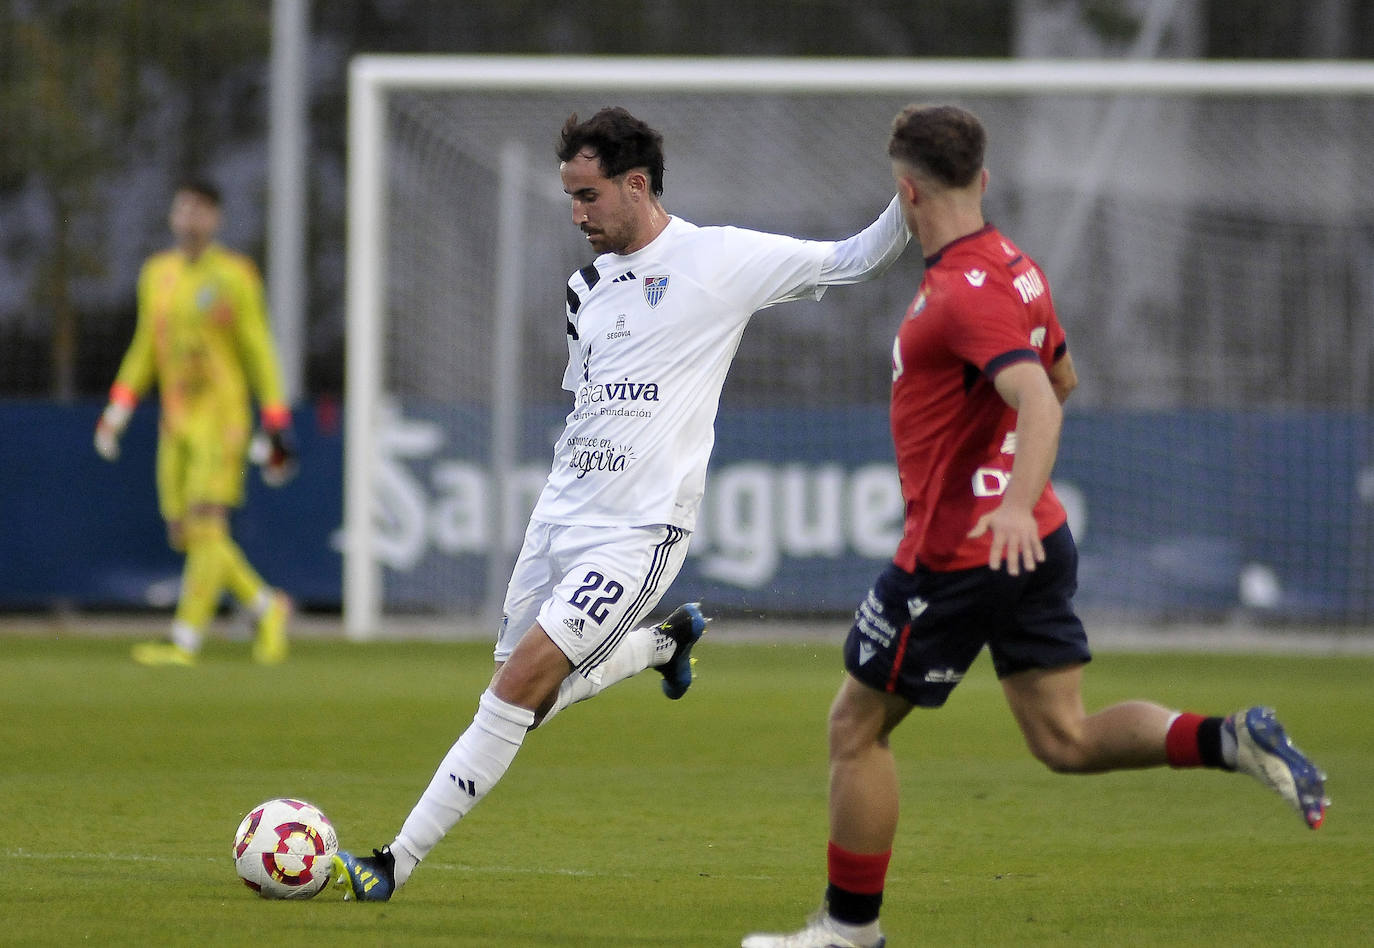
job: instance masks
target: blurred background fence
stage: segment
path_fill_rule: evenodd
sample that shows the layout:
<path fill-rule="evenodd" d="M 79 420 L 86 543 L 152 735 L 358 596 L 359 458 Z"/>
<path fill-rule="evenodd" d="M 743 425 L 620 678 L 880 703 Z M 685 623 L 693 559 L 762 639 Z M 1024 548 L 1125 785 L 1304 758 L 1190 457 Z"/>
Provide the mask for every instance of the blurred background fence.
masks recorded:
<path fill-rule="evenodd" d="M 141 259 L 165 245 L 169 189 L 189 170 L 217 179 L 226 193 L 225 241 L 258 259 L 291 311 L 273 313 L 295 385 L 305 475 L 283 493 L 254 490 L 238 531 L 266 574 L 321 610 L 339 608 L 345 319 L 347 66 L 363 52 L 928 58 L 932 57 L 1360 61 L 1374 56 L 1374 0 L 941 0 L 925 3 L 836 0 L 467 3 L 436 0 L 0 0 L 0 497 L 13 522 L 0 541 L 0 609 L 166 604 L 179 564 L 163 546 L 152 495 L 153 408 L 140 408 L 123 463 L 108 469 L 89 450 L 89 432 L 134 326 L 133 286 Z M 1235 616 L 1367 623 L 1374 615 L 1374 467 L 1369 429 L 1374 337 L 1374 109 L 1367 94 L 1315 98 L 1035 99 L 961 97 L 990 122 L 990 215 L 1047 268 L 1084 382 L 1068 417 L 1059 478 L 1078 491 L 1085 603 L 1135 616 Z M 484 337 L 461 320 L 486 306 L 479 290 L 438 287 L 422 305 L 404 295 L 438 276 L 457 283 L 494 235 L 473 230 L 464 213 L 493 203 L 496 186 L 482 155 L 517 129 L 528 145 L 534 185 L 531 231 L 544 259 L 525 293 L 532 328 L 525 341 L 534 366 L 519 396 L 533 407 L 521 458 L 535 482 L 548 464 L 548 428 L 557 421 L 562 279 L 582 260 L 553 176 L 551 140 L 565 111 L 592 112 L 608 96 L 433 101 L 417 94 L 397 103 L 391 131 L 400 154 L 393 260 L 404 249 L 392 310 L 439 305 L 427 329 L 404 330 L 387 347 L 398 363 L 386 460 L 395 476 L 382 514 L 389 607 L 414 611 L 469 609 L 490 598 L 488 570 L 474 566 L 497 528 L 475 524 L 463 506 L 485 503 L 483 421 L 472 413 L 491 389 Z M 879 511 L 887 459 L 882 419 L 891 328 L 919 278 L 913 258 L 878 286 L 828 296 L 824 306 L 765 313 L 749 331 L 725 395 L 715 501 L 686 579 L 734 608 L 845 612 L 884 557 L 894 525 Z M 814 104 L 762 99 L 720 121 L 709 99 L 672 113 L 629 90 L 618 96 L 668 132 L 668 206 L 701 223 L 734 223 L 819 237 L 840 236 L 867 220 L 884 199 L 886 122 L 911 94 Z M 283 22 L 300 23 L 299 133 L 306 157 L 298 194 L 284 194 L 270 157 L 274 39 L 280 56 Z M 285 240 L 271 213 L 285 201 L 301 208 L 301 260 L 272 256 Z M 860 443 L 828 440 L 823 432 L 859 430 Z M 761 430 L 782 434 L 785 445 L 758 446 Z M 455 330 L 445 333 L 443 304 L 452 302 Z"/>

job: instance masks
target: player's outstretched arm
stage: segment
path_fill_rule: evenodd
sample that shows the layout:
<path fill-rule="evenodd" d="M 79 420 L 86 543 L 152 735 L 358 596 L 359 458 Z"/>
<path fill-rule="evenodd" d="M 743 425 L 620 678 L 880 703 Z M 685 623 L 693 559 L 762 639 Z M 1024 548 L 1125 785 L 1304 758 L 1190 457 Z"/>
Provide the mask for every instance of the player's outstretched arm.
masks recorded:
<path fill-rule="evenodd" d="M 820 283 L 824 285 L 841 285 L 862 282 L 877 277 L 901 256 L 911 237 L 898 200 L 895 196 L 881 215 L 870 225 L 855 235 L 834 243 L 830 253 L 822 264 Z"/>

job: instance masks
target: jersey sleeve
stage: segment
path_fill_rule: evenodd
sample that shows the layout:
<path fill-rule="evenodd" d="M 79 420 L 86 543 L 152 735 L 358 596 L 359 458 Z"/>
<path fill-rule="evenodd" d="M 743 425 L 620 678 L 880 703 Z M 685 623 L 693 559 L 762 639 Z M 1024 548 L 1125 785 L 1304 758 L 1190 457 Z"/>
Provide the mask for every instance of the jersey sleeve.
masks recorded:
<path fill-rule="evenodd" d="M 825 285 L 839 285 L 856 283 L 878 276 L 900 257 L 911 238 L 898 199 L 894 197 L 880 216 L 865 229 L 845 240 L 834 242 L 822 265 L 821 282 Z"/>
<path fill-rule="evenodd" d="M 955 292 L 959 298 L 947 324 L 948 343 L 952 351 L 990 378 L 1007 365 L 1022 361 L 1039 361 L 1039 353 L 1033 346 L 1026 311 L 1009 288 L 990 281 L 979 287 L 968 285 L 965 277 L 961 275 L 954 279 Z"/>
<path fill-rule="evenodd" d="M 584 297 L 601 278 L 594 262 L 575 272 L 568 280 L 565 302 L 566 336 L 568 351 L 568 362 L 563 375 L 562 386 L 566 391 L 577 392 L 582 361 L 578 317 Z"/>
<path fill-rule="evenodd" d="M 720 227 L 719 232 L 723 242 L 717 254 L 720 268 L 718 290 L 738 298 L 744 310 L 751 312 L 782 302 L 804 299 L 820 299 L 825 289 L 820 283 L 822 265 L 831 247 L 829 242 L 814 241 L 732 227 Z"/>
<path fill-rule="evenodd" d="M 803 299 L 819 300 L 828 286 L 858 283 L 881 274 L 901 255 L 911 237 L 895 197 L 879 217 L 861 232 L 839 241 L 811 240 L 728 227 L 720 229 L 726 235 L 727 249 L 723 256 L 727 269 L 726 279 L 747 295 L 750 311 L 784 302 Z"/>
<path fill-rule="evenodd" d="M 281 370 L 267 318 L 262 281 L 255 266 L 245 258 L 235 261 L 235 292 L 237 296 L 237 317 L 235 321 L 238 348 L 243 364 L 244 371 L 267 424 L 273 427 L 284 425 L 289 418 L 285 401 Z"/>
<path fill-rule="evenodd" d="M 580 349 L 577 332 L 573 322 L 569 319 L 567 325 L 568 332 L 567 336 L 568 358 L 562 381 L 562 388 L 570 392 L 576 392 L 578 385 L 579 377 Z"/>
<path fill-rule="evenodd" d="M 1050 353 L 1050 363 L 1056 362 L 1064 356 L 1068 349 L 1067 337 L 1066 333 L 1058 319 L 1056 311 L 1051 307 L 1048 327 L 1047 349 Z"/>
<path fill-rule="evenodd" d="M 137 311 L 135 334 L 120 364 L 112 390 L 125 393 L 135 400 L 143 396 L 151 387 L 156 374 L 156 355 L 154 346 L 151 298 L 153 274 L 151 262 L 145 264 L 140 272 L 137 289 Z"/>

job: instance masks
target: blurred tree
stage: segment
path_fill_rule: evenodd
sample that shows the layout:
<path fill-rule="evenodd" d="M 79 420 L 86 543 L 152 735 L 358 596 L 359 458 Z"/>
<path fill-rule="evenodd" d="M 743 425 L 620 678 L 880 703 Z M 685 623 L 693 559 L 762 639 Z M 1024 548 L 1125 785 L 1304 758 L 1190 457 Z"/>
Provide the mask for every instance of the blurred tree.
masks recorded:
<path fill-rule="evenodd" d="M 916 4 L 897 0 L 768 0 L 744 4 L 727 0 L 599 0 L 595 3 L 552 4 L 544 0 L 454 3 L 450 0 L 333 0 L 315 5 L 316 28 L 350 35 L 357 51 L 639 55 L 990 56 L 1006 55 L 1010 45 L 1010 0 L 944 0 Z"/>
<path fill-rule="evenodd" d="M 233 208 L 227 238 L 261 259 L 262 224 L 241 203 L 256 202 L 266 154 L 266 90 L 272 0 L 0 0 L 0 350 L 0 394 L 94 394 L 109 378 L 132 323 L 133 273 L 139 255 L 163 238 L 167 191 L 177 173 L 193 169 L 221 174 Z M 1180 40 L 1185 54 L 1229 58 L 1374 55 L 1374 0 L 926 0 L 753 0 L 604 0 L 557 4 L 539 0 L 313 0 L 308 82 L 311 107 L 309 388 L 335 391 L 342 379 L 346 71 L 349 57 L 359 52 L 947 57 L 1029 55 L 1017 33 L 1087 35 L 1098 54 L 1110 54 L 1132 41 L 1147 9 L 1170 3 L 1200 25 Z"/>
<path fill-rule="evenodd" d="M 116 177 L 137 159 L 134 129 L 155 88 L 167 86 L 184 98 L 180 155 L 185 169 L 203 164 L 219 138 L 205 119 L 218 90 L 219 77 L 248 60 L 259 64 L 267 57 L 269 0 L 188 0 L 174 4 L 149 0 L 49 0 L 43 3 L 9 0 L 0 6 L 0 124 L 0 191 L 27 191 L 29 201 L 39 203 L 46 226 L 18 240 L 32 241 L 25 255 L 34 262 L 29 290 L 30 321 L 50 325 L 51 394 L 64 399 L 75 397 L 80 318 L 71 294 L 76 280 L 102 274 L 106 251 L 91 222 L 111 198 L 117 199 Z M 148 83 L 148 71 L 161 71 L 166 83 Z"/>

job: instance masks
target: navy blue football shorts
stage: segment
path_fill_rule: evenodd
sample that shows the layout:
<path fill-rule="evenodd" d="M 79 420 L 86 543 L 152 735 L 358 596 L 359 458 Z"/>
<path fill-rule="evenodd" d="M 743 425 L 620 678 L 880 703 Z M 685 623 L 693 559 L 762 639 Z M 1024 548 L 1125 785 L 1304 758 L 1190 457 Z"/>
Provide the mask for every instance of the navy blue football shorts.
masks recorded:
<path fill-rule="evenodd" d="M 1067 524 L 1043 539 L 1046 558 L 1035 570 L 1015 576 L 985 567 L 939 573 L 919 566 L 912 574 L 890 563 L 858 609 L 844 647 L 845 668 L 858 680 L 875 689 L 899 695 L 919 707 L 941 707 L 986 643 L 999 679 L 1028 669 L 1050 669 L 1086 663 L 1091 659 L 1084 628 L 1071 603 L 1076 590 L 1078 553 Z"/>

